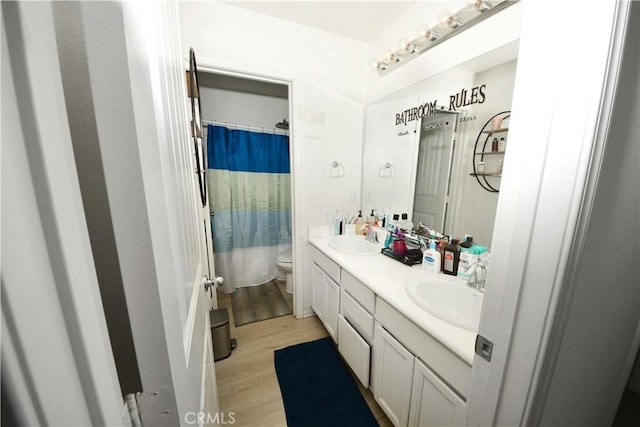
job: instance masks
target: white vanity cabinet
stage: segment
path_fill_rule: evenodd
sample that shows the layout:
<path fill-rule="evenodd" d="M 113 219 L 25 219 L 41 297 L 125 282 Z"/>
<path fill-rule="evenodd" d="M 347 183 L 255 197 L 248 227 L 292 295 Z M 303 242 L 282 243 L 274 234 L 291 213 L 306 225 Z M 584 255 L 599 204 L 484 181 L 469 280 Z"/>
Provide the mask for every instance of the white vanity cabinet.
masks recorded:
<path fill-rule="evenodd" d="M 411 314 L 404 314 L 395 307 L 401 306 L 395 294 L 387 292 L 381 295 L 373 290 L 380 286 L 380 280 L 370 287 L 356 278 L 350 271 L 357 273 L 362 266 L 362 261 L 348 265 L 338 264 L 314 246 L 312 250 L 313 267 L 312 298 L 312 307 L 336 343 L 339 352 L 363 386 L 371 389 L 377 402 L 395 426 L 456 426 L 465 424 L 466 399 L 471 381 L 471 367 L 469 359 L 460 356 L 443 343 L 448 336 L 440 334 L 445 340 L 441 342 L 411 319 Z M 399 279 L 397 271 L 384 282 L 394 286 L 408 278 Z M 469 334 L 466 338 L 471 349 L 473 345 Z"/>
<path fill-rule="evenodd" d="M 376 401 L 384 411 L 395 426 L 407 426 L 411 401 L 412 384 L 415 359 L 414 355 L 399 342 L 378 323 L 376 323 L 373 358 L 374 362 L 373 392 Z"/>
<path fill-rule="evenodd" d="M 384 301 L 378 298 L 376 305 L 376 325 L 373 350 L 373 368 L 372 389 L 375 399 L 395 426 L 457 426 L 465 424 L 465 395 L 470 383 L 471 367 L 462 361 Z"/>
<path fill-rule="evenodd" d="M 312 253 L 312 257 L 314 262 L 313 268 L 312 285 L 312 307 L 318 317 L 323 323 L 328 332 L 336 343 L 338 339 L 338 317 L 340 306 L 340 288 L 339 284 L 341 271 L 339 266 L 323 254 L 314 248 Z"/>
<path fill-rule="evenodd" d="M 416 357 L 414 366 L 408 427 L 435 426 L 465 426 L 465 402 L 442 381 L 437 375 Z"/>

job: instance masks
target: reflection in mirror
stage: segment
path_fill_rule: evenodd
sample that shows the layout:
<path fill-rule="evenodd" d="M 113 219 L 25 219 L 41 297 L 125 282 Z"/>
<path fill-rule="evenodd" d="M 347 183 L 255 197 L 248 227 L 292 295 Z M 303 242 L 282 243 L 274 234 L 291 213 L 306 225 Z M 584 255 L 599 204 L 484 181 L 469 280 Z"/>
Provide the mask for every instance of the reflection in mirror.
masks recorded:
<path fill-rule="evenodd" d="M 492 149 L 493 135 L 480 133 L 492 127 L 486 123 L 497 113 L 510 110 L 515 76 L 518 43 L 514 42 L 466 62 L 443 73 L 428 78 L 368 106 L 363 161 L 363 211 L 375 209 L 384 214 L 408 213 L 415 226 L 420 222 L 445 234 L 460 238 L 467 234 L 474 236 L 474 241 L 485 246 L 490 246 L 499 192 L 489 192 L 478 183 L 478 168 L 485 167 L 486 178 L 493 188 L 499 189 L 501 176 L 498 172 L 510 144 L 507 130 L 495 135 L 501 144 L 502 150 Z M 387 163 L 393 167 L 393 173 L 380 174 Z M 508 128 L 508 117 L 501 124 L 501 128 Z M 475 143 L 481 134 L 479 148 Z M 489 144 L 483 144 L 488 135 Z"/>
<path fill-rule="evenodd" d="M 449 192 L 451 163 L 453 151 L 455 126 L 457 121 L 456 113 L 442 110 L 434 116 L 422 119 L 418 147 L 417 163 L 412 220 L 414 224 L 422 223 L 428 225 L 437 230 L 446 230 L 446 216 L 448 204 L 446 196 Z"/>

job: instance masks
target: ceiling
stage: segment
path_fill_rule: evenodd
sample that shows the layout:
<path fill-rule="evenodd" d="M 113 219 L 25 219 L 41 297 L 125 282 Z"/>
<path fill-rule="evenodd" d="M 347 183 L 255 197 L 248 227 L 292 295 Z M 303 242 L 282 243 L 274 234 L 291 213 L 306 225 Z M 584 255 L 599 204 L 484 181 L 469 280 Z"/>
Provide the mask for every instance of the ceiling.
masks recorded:
<path fill-rule="evenodd" d="M 224 1 L 228 4 L 304 25 L 348 37 L 368 43 L 377 34 L 385 28 L 394 20 L 419 2 L 391 1 Z"/>

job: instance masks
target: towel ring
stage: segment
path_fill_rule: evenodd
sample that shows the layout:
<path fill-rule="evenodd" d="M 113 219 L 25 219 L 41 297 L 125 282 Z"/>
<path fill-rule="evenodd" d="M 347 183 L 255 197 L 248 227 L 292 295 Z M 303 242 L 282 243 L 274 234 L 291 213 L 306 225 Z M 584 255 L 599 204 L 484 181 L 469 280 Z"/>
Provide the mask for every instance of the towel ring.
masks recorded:
<path fill-rule="evenodd" d="M 380 177 L 385 178 L 390 178 L 393 176 L 394 172 L 393 166 L 388 162 L 384 163 L 379 169 L 378 173 Z"/>
<path fill-rule="evenodd" d="M 343 177 L 345 172 L 344 173 L 344 168 L 341 164 L 336 161 L 333 161 L 328 167 L 326 171 L 326 174 L 328 178 L 336 178 Z"/>

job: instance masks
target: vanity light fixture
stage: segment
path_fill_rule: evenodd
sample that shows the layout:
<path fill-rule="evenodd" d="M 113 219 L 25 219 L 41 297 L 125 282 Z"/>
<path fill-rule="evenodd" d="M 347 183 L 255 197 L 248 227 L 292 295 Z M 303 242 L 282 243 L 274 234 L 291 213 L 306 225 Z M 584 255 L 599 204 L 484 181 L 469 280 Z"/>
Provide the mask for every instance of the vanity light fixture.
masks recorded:
<path fill-rule="evenodd" d="M 418 30 L 416 37 L 411 40 L 402 39 L 396 51 L 386 50 L 382 59 L 373 61 L 372 67 L 381 77 L 413 59 L 427 50 L 483 20 L 495 13 L 517 2 L 519 0 L 467 0 L 466 6 L 454 13 L 445 11 L 441 13 L 437 23 L 434 27 L 421 26 Z"/>

